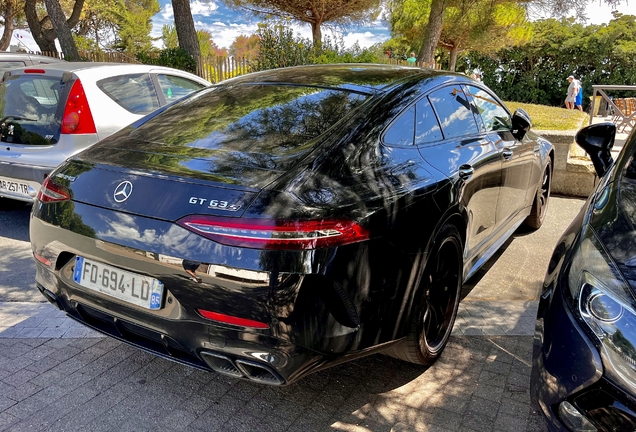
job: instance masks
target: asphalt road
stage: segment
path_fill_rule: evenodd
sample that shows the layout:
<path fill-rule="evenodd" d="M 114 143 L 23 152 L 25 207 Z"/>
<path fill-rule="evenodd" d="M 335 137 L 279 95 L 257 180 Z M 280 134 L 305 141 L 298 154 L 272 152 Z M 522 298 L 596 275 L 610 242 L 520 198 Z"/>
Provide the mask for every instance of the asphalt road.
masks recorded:
<path fill-rule="evenodd" d="M 546 432 L 546 425 L 530 403 L 529 388 L 533 332 L 538 295 L 548 261 L 558 238 L 583 205 L 582 199 L 552 197 L 547 219 L 540 231 L 516 233 L 481 271 L 465 284 L 464 296 L 450 343 L 436 364 L 426 369 L 378 354 L 321 371 L 287 387 L 270 387 L 199 371 L 154 356 L 91 332 L 65 318 L 63 313 L 43 301 L 34 284 L 34 266 L 28 239 L 29 206 L 0 199 L 0 362 L 0 431 L 19 431 L 208 431 L 379 431 L 475 431 Z"/>
<path fill-rule="evenodd" d="M 0 198 L 0 302 L 16 301 L 29 302 L 40 302 L 45 301 L 35 287 L 35 282 L 34 278 L 35 268 L 29 242 L 29 234 L 28 229 L 31 206 L 22 202 Z"/>

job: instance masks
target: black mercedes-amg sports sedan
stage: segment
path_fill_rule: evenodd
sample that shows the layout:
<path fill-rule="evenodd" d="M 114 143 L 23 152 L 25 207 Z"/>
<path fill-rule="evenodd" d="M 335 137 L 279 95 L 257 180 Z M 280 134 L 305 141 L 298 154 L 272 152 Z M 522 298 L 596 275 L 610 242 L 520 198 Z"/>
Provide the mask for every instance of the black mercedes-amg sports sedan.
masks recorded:
<path fill-rule="evenodd" d="M 610 153 L 614 143 L 616 128 L 611 122 L 586 127 L 577 133 L 576 142 L 589 153 L 600 179 L 597 188 L 557 244 L 549 265 L 540 299 L 533 353 L 533 369 L 531 381 L 533 399 L 545 414 L 551 431 L 636 431 L 636 134 L 632 131 L 615 162 Z"/>
<path fill-rule="evenodd" d="M 199 368 L 273 385 L 287 384 L 319 369 L 383 350 L 410 362 L 429 364 L 439 356 L 448 340 L 459 304 L 461 285 L 524 223 L 535 230 L 542 224 L 547 210 L 554 158 L 551 144 L 530 131 L 531 120 L 521 109 L 513 115 L 486 86 L 463 75 L 417 68 L 376 65 L 333 65 L 294 67 L 255 73 L 229 80 L 163 108 L 66 161 L 48 176 L 33 207 L 30 232 L 37 269 L 37 285 L 45 297 L 73 318 L 101 332 L 161 356 Z"/>

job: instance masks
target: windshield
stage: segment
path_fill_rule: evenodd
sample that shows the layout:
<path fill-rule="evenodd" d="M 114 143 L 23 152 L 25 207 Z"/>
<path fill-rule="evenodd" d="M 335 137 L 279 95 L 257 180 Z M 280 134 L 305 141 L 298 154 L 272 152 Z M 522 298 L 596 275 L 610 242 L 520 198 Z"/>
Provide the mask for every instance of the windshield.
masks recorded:
<path fill-rule="evenodd" d="M 245 163 L 258 166 L 265 164 L 269 169 L 282 169 L 285 161 L 296 157 L 312 148 L 317 142 L 313 139 L 320 136 L 362 104 L 370 96 L 344 90 L 285 85 L 237 85 L 211 88 L 181 102 L 146 122 L 131 134 L 132 138 L 176 147 L 206 149 L 211 157 L 219 153 L 231 152 Z"/>
<path fill-rule="evenodd" d="M 10 77 L 0 85 L 0 141 L 4 143 L 38 145 L 48 145 L 57 143 L 59 138 L 61 121 L 61 108 L 59 103 L 62 86 L 60 79 L 48 78 L 38 75 L 19 75 Z"/>

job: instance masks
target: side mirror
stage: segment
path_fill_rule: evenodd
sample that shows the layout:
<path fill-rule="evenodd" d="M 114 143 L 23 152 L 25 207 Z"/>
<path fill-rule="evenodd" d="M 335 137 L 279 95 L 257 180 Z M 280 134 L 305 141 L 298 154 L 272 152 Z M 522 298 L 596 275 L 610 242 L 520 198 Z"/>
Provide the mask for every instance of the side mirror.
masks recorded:
<path fill-rule="evenodd" d="M 613 160 L 611 156 L 611 150 L 614 144 L 616 129 L 616 125 L 610 122 L 591 125 L 581 129 L 575 136 L 576 143 L 590 156 L 597 174 L 600 178 L 606 173 Z"/>
<path fill-rule="evenodd" d="M 520 141 L 525 135 L 532 127 L 532 121 L 528 113 L 524 110 L 520 108 L 517 108 L 514 113 L 512 117 L 512 132 L 515 137 Z"/>

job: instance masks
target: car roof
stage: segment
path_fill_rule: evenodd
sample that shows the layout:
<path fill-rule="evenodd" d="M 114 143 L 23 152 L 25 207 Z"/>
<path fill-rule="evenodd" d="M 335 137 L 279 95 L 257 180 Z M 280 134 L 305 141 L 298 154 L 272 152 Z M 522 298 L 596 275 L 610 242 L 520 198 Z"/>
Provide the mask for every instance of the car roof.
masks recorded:
<path fill-rule="evenodd" d="M 350 64 L 308 65 L 275 69 L 252 73 L 221 82 L 217 86 L 264 83 L 269 84 L 305 85 L 309 86 L 332 87 L 367 93 L 373 93 L 384 90 L 410 78 L 416 78 L 431 77 L 448 74 L 448 71 L 438 71 L 431 69 L 393 65 L 367 64 Z"/>
<path fill-rule="evenodd" d="M 28 58 L 32 60 L 38 60 L 50 62 L 64 62 L 64 60 L 59 58 L 55 57 L 48 56 L 23 52 L 0 52 L 0 61 L 17 60 Z"/>
<path fill-rule="evenodd" d="M 76 72 L 76 71 L 99 68 L 112 67 L 116 67 L 142 70 L 159 69 L 169 69 L 162 66 L 158 66 L 141 64 L 126 63 L 106 62 L 60 62 L 60 63 L 41 65 L 37 65 L 37 69 L 43 69 L 49 71 Z M 19 68 L 22 69 L 29 69 L 27 68 Z"/>

